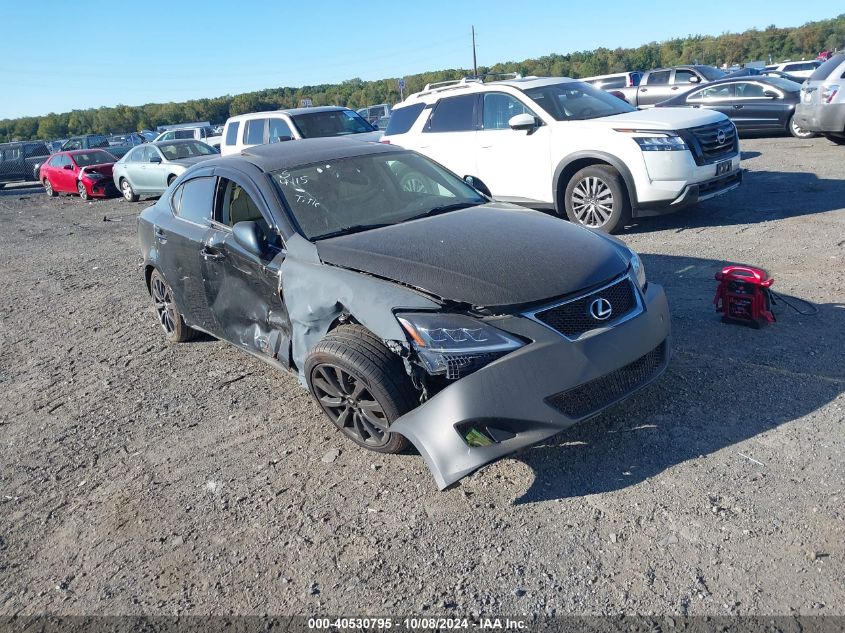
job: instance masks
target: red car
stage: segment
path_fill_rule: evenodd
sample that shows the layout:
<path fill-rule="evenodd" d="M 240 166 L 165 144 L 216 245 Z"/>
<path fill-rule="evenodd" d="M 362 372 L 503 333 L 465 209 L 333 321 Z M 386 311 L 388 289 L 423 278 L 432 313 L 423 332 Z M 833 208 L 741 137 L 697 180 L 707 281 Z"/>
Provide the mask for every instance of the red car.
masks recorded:
<path fill-rule="evenodd" d="M 48 196 L 56 196 L 60 193 L 76 193 L 84 200 L 94 197 L 107 197 L 120 195 L 112 179 L 113 165 L 117 160 L 113 155 L 102 149 L 91 149 L 60 152 L 55 154 L 40 167 L 40 179 Z"/>

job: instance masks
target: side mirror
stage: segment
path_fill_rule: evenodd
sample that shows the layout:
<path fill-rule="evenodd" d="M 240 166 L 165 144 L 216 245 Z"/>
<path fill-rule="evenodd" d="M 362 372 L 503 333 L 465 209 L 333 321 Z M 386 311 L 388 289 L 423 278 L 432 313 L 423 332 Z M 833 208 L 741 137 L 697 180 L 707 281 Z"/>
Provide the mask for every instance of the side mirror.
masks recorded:
<path fill-rule="evenodd" d="M 280 136 L 275 136 L 270 139 L 270 143 L 274 143 L 290 141 L 293 140 L 291 136 L 287 135 L 282 135 Z"/>
<path fill-rule="evenodd" d="M 535 117 L 527 113 L 523 113 L 514 116 L 509 119 L 508 124 L 511 129 L 524 131 L 527 130 L 533 130 L 536 124 Z"/>
<path fill-rule="evenodd" d="M 492 194 L 482 181 L 475 179 L 472 175 L 467 175 L 463 179 L 465 183 L 480 193 L 488 197 L 488 198 L 492 198 Z"/>
<path fill-rule="evenodd" d="M 149 159 L 150 164 L 151 163 L 156 164 L 160 164 L 162 161 L 161 157 L 157 156 L 154 156 Z"/>
<path fill-rule="evenodd" d="M 267 249 L 267 242 L 266 237 L 255 221 L 242 221 L 235 224 L 232 230 L 235 241 L 248 252 L 258 257 L 262 257 L 265 253 Z"/>
<path fill-rule="evenodd" d="M 689 82 L 690 83 L 697 84 L 701 81 L 699 77 L 694 75 L 688 80 Z"/>
<path fill-rule="evenodd" d="M 67 164 L 63 166 L 63 169 L 68 170 L 72 170 L 73 168 L 74 167 L 70 164 Z"/>

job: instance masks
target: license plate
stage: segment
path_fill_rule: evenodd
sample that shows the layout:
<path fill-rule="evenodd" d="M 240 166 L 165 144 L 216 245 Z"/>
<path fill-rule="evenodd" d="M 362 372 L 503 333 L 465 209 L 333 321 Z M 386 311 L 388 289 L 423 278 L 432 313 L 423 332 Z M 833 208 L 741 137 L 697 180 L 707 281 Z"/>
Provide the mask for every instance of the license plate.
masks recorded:
<path fill-rule="evenodd" d="M 732 161 L 724 161 L 716 164 L 716 176 L 722 175 L 727 173 L 731 170 Z"/>

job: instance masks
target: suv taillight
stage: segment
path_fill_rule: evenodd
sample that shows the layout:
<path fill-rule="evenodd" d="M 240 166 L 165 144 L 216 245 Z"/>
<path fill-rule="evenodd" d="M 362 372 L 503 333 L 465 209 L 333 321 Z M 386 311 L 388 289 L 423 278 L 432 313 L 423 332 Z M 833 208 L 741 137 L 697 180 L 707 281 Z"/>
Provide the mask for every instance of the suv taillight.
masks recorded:
<path fill-rule="evenodd" d="M 821 93 L 821 99 L 823 103 L 827 104 L 831 102 L 837 94 L 839 89 L 839 85 L 831 85 L 827 86 L 824 86 Z"/>

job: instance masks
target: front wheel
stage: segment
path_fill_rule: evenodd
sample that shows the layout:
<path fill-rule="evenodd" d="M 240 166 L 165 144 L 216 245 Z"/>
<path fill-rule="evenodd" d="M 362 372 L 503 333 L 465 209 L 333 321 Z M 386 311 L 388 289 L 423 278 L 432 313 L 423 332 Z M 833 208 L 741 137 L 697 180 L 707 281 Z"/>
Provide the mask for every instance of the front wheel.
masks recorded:
<path fill-rule="evenodd" d="M 570 221 L 594 229 L 610 233 L 620 231 L 631 216 L 631 209 L 625 185 L 618 171 L 610 165 L 591 165 L 580 170 L 571 178 L 564 192 L 564 202 L 566 214 Z"/>
<path fill-rule="evenodd" d="M 316 345 L 306 360 L 304 371 L 311 394 L 335 426 L 356 444 L 373 451 L 384 453 L 398 453 L 409 444 L 404 437 L 390 431 L 390 424 L 415 406 L 414 392 L 401 359 L 387 349 L 384 343 L 361 325 L 342 325 L 329 334 Z"/>
<path fill-rule="evenodd" d="M 77 187 L 79 195 L 82 200 L 87 200 L 89 199 L 89 195 L 85 186 L 83 182 L 78 182 L 78 186 Z"/>
<path fill-rule="evenodd" d="M 134 190 L 129 182 L 127 178 L 122 178 L 120 182 L 120 186 L 122 194 L 125 199 L 130 202 L 136 202 L 139 200 L 139 196 L 134 192 Z"/>
<path fill-rule="evenodd" d="M 789 118 L 787 126 L 789 133 L 794 137 L 804 139 L 813 138 L 815 135 L 815 133 L 804 129 L 799 126 L 795 120 L 794 115 Z"/>

